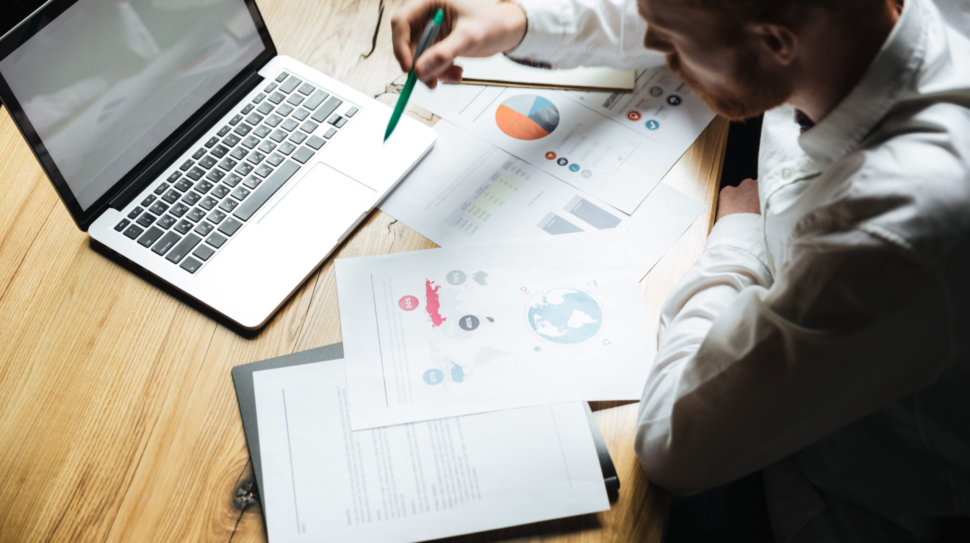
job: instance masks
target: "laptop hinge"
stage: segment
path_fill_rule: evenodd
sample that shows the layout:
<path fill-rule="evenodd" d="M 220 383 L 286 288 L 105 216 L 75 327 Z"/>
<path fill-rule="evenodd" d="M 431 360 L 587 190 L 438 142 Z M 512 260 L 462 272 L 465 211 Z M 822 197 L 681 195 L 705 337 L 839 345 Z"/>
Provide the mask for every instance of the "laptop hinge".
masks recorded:
<path fill-rule="evenodd" d="M 258 86 L 264 79 L 258 72 L 254 71 L 218 102 L 198 121 L 190 127 L 184 130 L 180 136 L 170 144 L 160 156 L 141 170 L 132 180 L 127 183 L 109 203 L 109 207 L 117 210 L 121 210 L 163 172 L 174 161 L 196 142 L 220 119 L 235 107 L 250 91 Z"/>

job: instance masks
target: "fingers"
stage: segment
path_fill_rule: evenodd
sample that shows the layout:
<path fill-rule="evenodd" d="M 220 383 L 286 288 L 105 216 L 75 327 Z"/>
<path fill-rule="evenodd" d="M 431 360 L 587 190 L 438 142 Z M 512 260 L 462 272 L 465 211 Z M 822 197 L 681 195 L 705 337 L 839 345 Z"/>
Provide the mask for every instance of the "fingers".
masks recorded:
<path fill-rule="evenodd" d="M 455 58 L 468 47 L 467 40 L 460 32 L 452 32 L 449 36 L 429 49 L 417 59 L 415 70 L 418 78 L 431 88 L 432 82 L 440 78 L 449 70 L 454 67 L 453 63 Z"/>
<path fill-rule="evenodd" d="M 463 69 L 459 66 L 452 66 L 444 72 L 440 78 L 440 80 L 446 83 L 453 84 L 458 84 L 462 82 Z"/>
<path fill-rule="evenodd" d="M 424 27 L 433 15 L 433 8 L 441 2 L 437 0 L 412 0 L 397 10 L 391 20 L 393 50 L 401 68 L 405 72 L 410 71 L 412 62 L 413 51 Z"/>

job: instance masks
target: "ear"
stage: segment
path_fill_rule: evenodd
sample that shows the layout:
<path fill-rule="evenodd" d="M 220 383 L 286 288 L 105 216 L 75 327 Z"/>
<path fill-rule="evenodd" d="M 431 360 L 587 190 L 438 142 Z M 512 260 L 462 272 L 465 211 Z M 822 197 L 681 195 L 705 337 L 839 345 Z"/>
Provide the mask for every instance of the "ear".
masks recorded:
<path fill-rule="evenodd" d="M 789 66 L 795 61 L 798 44 L 798 39 L 795 33 L 788 27 L 780 24 L 763 22 L 764 23 L 752 23 L 751 28 L 762 52 L 767 54 L 782 66 Z"/>

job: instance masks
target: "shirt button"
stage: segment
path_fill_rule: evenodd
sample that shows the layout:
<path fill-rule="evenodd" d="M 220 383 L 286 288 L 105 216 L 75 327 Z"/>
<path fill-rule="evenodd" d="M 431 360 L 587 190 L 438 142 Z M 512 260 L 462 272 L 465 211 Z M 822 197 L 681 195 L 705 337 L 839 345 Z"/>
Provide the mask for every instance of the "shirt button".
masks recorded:
<path fill-rule="evenodd" d="M 783 179 L 788 180 L 793 176 L 793 172 L 790 168 L 785 168 L 782 173 L 782 175 Z"/>

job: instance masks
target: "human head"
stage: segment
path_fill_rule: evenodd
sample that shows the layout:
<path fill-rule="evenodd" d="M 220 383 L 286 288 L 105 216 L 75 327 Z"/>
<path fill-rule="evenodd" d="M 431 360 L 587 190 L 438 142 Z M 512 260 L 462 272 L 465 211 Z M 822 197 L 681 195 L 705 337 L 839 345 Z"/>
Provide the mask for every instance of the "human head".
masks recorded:
<path fill-rule="evenodd" d="M 647 20 L 648 29 L 643 41 L 646 47 L 666 54 L 669 67 L 698 93 L 713 110 L 730 119 L 742 119 L 755 116 L 789 101 L 799 84 L 827 63 L 830 70 L 839 65 L 838 59 L 831 58 L 840 50 L 851 51 L 855 42 L 864 36 L 874 13 L 890 4 L 893 0 L 637 0 L 641 15 Z"/>

